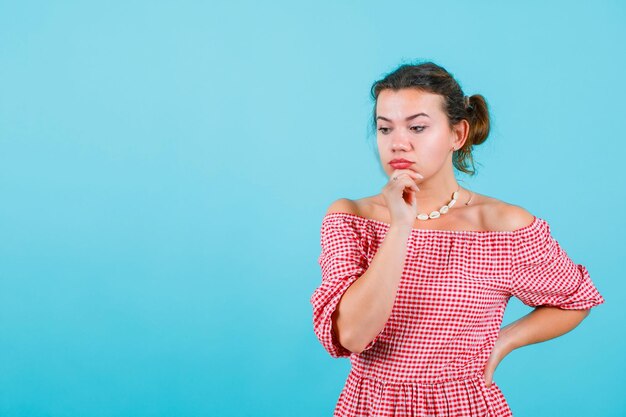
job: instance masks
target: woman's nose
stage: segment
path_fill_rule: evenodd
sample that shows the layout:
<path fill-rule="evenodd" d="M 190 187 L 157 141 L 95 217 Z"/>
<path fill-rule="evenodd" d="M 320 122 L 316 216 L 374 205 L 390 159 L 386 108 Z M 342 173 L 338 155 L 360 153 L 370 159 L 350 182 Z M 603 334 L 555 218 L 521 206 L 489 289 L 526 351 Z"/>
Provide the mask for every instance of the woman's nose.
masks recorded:
<path fill-rule="evenodd" d="M 410 144 L 408 140 L 400 135 L 400 137 L 396 137 L 392 139 L 391 146 L 392 144 L 392 150 L 409 150 L 410 148 Z"/>

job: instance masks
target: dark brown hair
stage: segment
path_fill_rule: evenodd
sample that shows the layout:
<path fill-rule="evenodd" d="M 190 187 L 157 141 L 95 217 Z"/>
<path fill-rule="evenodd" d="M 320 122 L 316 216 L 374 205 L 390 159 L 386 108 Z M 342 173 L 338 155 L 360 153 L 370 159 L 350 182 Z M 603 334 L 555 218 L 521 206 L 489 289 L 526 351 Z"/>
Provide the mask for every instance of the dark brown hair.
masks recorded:
<path fill-rule="evenodd" d="M 408 88 L 413 88 L 427 92 L 441 95 L 444 99 L 443 111 L 447 116 L 450 128 L 465 118 L 468 122 L 470 127 L 468 137 L 463 146 L 453 153 L 453 164 L 456 169 L 470 175 L 475 175 L 474 160 L 472 156 L 472 149 L 474 145 L 479 145 L 485 142 L 489 134 L 490 128 L 489 108 L 483 95 L 476 94 L 469 97 L 469 107 L 465 103 L 464 94 L 459 84 L 449 72 L 442 67 L 431 62 L 425 62 L 418 64 L 403 64 L 380 80 L 376 81 L 371 88 L 371 97 L 374 101 L 372 124 L 373 132 L 376 132 L 376 101 L 380 92 L 385 89 L 398 90 Z"/>

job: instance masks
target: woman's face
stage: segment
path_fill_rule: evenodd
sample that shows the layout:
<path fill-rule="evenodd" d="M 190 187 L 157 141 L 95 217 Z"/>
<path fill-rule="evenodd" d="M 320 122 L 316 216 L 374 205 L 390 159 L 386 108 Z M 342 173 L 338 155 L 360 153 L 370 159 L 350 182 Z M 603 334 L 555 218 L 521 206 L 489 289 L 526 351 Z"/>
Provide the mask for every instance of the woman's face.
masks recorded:
<path fill-rule="evenodd" d="M 380 92 L 376 102 L 377 145 L 383 168 L 389 177 L 397 169 L 411 169 L 423 175 L 425 180 L 437 173 L 451 156 L 451 149 L 455 144 L 456 135 L 449 127 L 447 117 L 443 111 L 443 96 L 409 88 L 396 91 L 387 89 Z M 391 160 L 400 158 L 405 159 L 413 163 L 406 165 L 390 165 Z M 457 149 L 461 143 L 457 143 Z"/>

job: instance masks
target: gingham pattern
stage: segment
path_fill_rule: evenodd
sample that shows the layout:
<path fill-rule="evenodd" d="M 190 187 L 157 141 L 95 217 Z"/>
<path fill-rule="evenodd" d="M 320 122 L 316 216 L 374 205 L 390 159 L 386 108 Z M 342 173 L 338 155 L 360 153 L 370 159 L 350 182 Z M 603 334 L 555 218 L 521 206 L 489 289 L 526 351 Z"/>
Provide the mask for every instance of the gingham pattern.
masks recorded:
<path fill-rule="evenodd" d="M 331 315 L 348 287 L 366 271 L 383 240 L 390 224 L 348 213 L 328 213 L 321 222 L 321 253 L 318 260 L 322 274 L 322 283 L 311 296 L 314 332 L 323 346 L 333 358 L 350 357 L 352 367 L 333 413 L 335 417 L 381 416 L 475 416 L 512 416 L 511 411 L 495 380 L 487 389 L 483 375 L 484 367 L 497 338 L 505 308 L 511 295 L 530 306 L 548 304 L 567 309 L 588 309 L 605 301 L 595 288 L 585 267 L 574 263 L 551 235 L 548 222 L 535 216 L 531 224 L 514 231 L 464 231 L 413 229 L 407 244 L 407 256 L 390 318 L 382 330 L 361 354 L 353 354 L 339 344 L 331 328 Z"/>

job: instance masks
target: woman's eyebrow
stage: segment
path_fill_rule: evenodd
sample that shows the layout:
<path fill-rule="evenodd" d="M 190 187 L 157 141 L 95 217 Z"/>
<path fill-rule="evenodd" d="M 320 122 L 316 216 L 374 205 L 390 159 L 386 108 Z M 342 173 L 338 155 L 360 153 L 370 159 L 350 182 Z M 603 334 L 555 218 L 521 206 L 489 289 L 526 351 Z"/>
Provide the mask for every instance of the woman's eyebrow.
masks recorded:
<path fill-rule="evenodd" d="M 431 117 L 425 113 L 419 113 L 411 116 L 409 116 L 404 120 L 408 121 L 415 118 L 419 116 L 422 116 Z M 378 116 L 376 120 L 380 119 L 385 120 L 389 122 L 391 122 L 391 120 L 382 116 Z"/>

